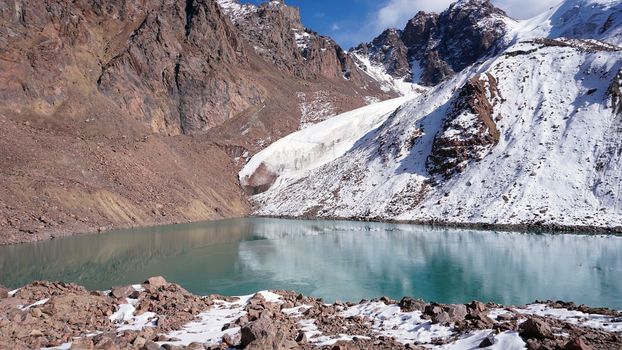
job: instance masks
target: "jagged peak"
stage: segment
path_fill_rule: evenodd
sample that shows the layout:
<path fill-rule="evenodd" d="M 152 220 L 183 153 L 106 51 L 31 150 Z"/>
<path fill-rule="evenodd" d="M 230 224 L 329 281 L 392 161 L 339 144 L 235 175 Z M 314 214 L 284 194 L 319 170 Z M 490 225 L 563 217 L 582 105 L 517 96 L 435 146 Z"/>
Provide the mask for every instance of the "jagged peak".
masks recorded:
<path fill-rule="evenodd" d="M 394 28 L 391 28 L 384 30 L 379 36 L 374 39 L 373 39 L 372 43 L 375 45 L 380 44 L 388 40 L 397 39 L 401 38 L 402 31 L 398 29 Z"/>
<path fill-rule="evenodd" d="M 463 12 L 475 13 L 480 15 L 484 17 L 493 14 L 501 15 L 507 17 L 509 16 L 501 9 L 497 7 L 489 0 L 459 0 L 459 1 L 452 3 L 447 10 L 442 13 L 442 15 L 448 15 Z"/>

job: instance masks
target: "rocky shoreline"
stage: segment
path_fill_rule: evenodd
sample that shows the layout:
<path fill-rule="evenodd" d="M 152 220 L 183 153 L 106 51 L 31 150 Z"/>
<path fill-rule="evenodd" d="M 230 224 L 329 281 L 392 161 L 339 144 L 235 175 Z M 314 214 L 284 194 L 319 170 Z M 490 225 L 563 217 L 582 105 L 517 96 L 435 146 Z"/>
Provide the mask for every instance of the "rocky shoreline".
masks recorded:
<path fill-rule="evenodd" d="M 617 226 L 607 227 L 584 225 L 567 225 L 539 223 L 500 224 L 480 222 L 456 222 L 448 220 L 399 220 L 376 217 L 348 217 L 326 216 L 319 217 L 313 216 L 261 215 L 256 215 L 252 217 L 297 220 L 328 220 L 347 221 L 368 222 L 394 224 L 405 224 L 437 227 L 465 229 L 491 230 L 513 232 L 525 232 L 585 234 L 599 234 L 614 235 L 618 236 L 622 235 L 622 227 Z"/>
<path fill-rule="evenodd" d="M 477 302 L 453 305 L 430 303 L 407 297 L 399 301 L 383 298 L 352 303 L 336 302 L 328 305 L 319 299 L 288 291 L 266 291 L 243 297 L 197 296 L 161 277 L 154 277 L 139 285 L 115 287 L 108 291 L 89 291 L 81 286 L 56 282 L 34 282 L 14 291 L 0 287 L 0 349 L 56 348 L 61 349 L 306 349 L 468 349 L 479 348 L 502 349 L 561 349 L 575 350 L 622 349 L 622 312 L 557 301 L 538 302 L 520 307 Z"/>
<path fill-rule="evenodd" d="M 385 223 L 390 224 L 405 224 L 447 228 L 505 231 L 510 232 L 527 232 L 573 234 L 597 234 L 622 236 L 622 227 L 606 227 L 577 225 L 573 226 L 549 224 L 528 223 L 516 224 L 471 223 L 433 220 L 425 221 L 412 221 L 396 220 L 373 217 L 333 217 L 266 215 L 258 215 L 250 217 L 296 220 L 328 220 Z M 167 221 L 159 225 L 122 225 L 112 228 L 102 227 L 95 229 L 81 229 L 81 231 L 63 230 L 50 231 L 45 235 L 31 235 L 27 237 L 14 239 L 0 234 L 0 246 L 39 242 L 52 239 L 88 234 L 100 234 L 118 230 L 133 229 L 140 229 L 173 225 L 198 223 L 202 221 L 186 221 Z M 239 218 L 243 216 L 234 216 L 210 221 L 227 220 Z"/>

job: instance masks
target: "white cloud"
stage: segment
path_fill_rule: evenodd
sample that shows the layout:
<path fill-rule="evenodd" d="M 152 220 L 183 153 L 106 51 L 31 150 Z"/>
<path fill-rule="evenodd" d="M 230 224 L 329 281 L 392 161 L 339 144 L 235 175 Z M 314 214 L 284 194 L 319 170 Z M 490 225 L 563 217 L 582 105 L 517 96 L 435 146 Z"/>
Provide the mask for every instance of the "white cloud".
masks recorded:
<path fill-rule="evenodd" d="M 415 15 L 418 11 L 435 12 L 439 12 L 449 7 L 453 0 L 390 0 L 376 12 L 375 31 L 381 31 L 387 28 L 395 27 L 402 28 L 407 21 Z"/>
<path fill-rule="evenodd" d="M 341 29 L 340 25 L 336 23 L 333 23 L 331 27 L 331 30 L 334 31 L 340 31 Z"/>

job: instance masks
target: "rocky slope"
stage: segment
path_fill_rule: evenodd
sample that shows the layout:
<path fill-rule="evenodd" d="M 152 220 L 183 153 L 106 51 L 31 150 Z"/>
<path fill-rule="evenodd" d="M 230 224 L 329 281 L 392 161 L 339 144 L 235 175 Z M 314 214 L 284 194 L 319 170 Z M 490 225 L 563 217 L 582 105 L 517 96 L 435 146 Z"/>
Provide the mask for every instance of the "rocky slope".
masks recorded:
<path fill-rule="evenodd" d="M 13 0 L 0 3 L 0 148 L 0 242 L 22 242 L 69 233 L 246 215 L 250 209 L 235 176 L 244 160 L 277 139 L 305 126 L 374 101 L 396 96 L 395 92 L 381 90 L 381 85 L 352 64 L 350 57 L 329 38 L 321 37 L 302 27 L 297 11 L 281 1 L 246 7 L 231 1 L 201 0 L 176 1 L 148 0 L 138 2 L 112 1 L 104 2 L 52 0 L 39 1 Z M 231 9 L 249 9 L 243 17 Z"/>
<path fill-rule="evenodd" d="M 152 277 L 140 285 L 115 287 L 106 292 L 88 291 L 82 287 L 63 283 L 36 282 L 11 292 L 0 286 L 0 347 L 13 349 L 51 347 L 78 349 L 223 349 L 231 348 L 254 349 L 467 349 L 481 348 L 510 350 L 531 349 L 598 350 L 618 349 L 622 343 L 621 312 L 558 301 L 539 302 L 522 307 L 485 304 L 475 301 L 465 304 L 444 305 L 405 297 L 399 302 L 385 297 L 369 301 L 326 304 L 322 300 L 287 291 L 262 292 L 242 297 L 227 297 L 215 295 L 201 297 L 193 295 L 177 285 L 166 282 L 163 277 Z"/>
<path fill-rule="evenodd" d="M 259 215 L 334 217 L 469 224 L 620 229 L 622 225 L 619 182 L 622 173 L 617 165 L 619 154 L 619 73 L 622 68 L 621 30 L 622 26 L 622 2 L 600 0 L 568 0 L 544 14 L 527 21 L 511 21 L 484 0 L 461 0 L 440 15 L 428 15 L 431 28 L 437 28 L 441 18 L 463 18 L 469 21 L 479 12 L 491 17 L 483 23 L 503 23 L 503 30 L 483 25 L 485 34 L 463 41 L 468 48 L 489 46 L 485 54 L 469 61 L 473 63 L 462 70 L 452 62 L 452 52 L 461 52 L 451 38 L 432 40 L 445 67 L 452 67 L 435 87 L 403 104 L 395 112 L 368 116 L 381 124 L 368 129 L 347 149 L 333 155 L 331 160 L 318 166 L 292 168 L 271 155 L 289 158 L 289 164 L 299 164 L 301 159 L 313 159 L 317 148 L 307 147 L 288 154 L 289 143 L 277 143 L 257 155 L 240 174 L 242 183 L 247 184 L 257 166 L 264 166 L 263 172 L 277 175 L 269 189 L 253 198 Z M 287 138 L 304 145 L 305 134 L 295 133 Z M 326 132 L 327 138 L 315 141 L 330 146 L 335 140 Z M 441 38 L 435 29 L 422 38 Z M 414 37 L 427 33 L 428 23 Z M 317 129 L 328 128 L 331 124 L 317 124 Z M 423 14 L 419 14 L 414 21 L 420 23 Z M 455 15 L 468 8 L 467 15 Z M 458 51 L 443 51 L 452 47 Z"/>

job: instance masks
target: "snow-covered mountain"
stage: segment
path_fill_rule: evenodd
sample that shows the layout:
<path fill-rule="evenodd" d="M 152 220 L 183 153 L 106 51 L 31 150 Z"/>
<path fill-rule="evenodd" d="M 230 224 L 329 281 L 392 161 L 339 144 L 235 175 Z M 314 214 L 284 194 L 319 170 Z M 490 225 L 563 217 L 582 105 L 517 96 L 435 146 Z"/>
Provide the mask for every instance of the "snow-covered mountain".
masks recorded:
<path fill-rule="evenodd" d="M 526 21 L 513 21 L 485 0 L 461 0 L 441 15 L 417 14 L 419 23 L 425 15 L 436 29 L 434 18 L 442 18 L 460 9 L 461 18 L 472 19 L 485 8 L 488 14 L 484 23 L 503 23 L 492 26 L 495 40 L 466 67 L 455 65 L 460 57 L 454 55 L 468 48 L 472 41 L 457 48 L 449 36 L 433 34 L 425 39 L 436 38 L 427 44 L 451 70 L 438 80 L 438 84 L 421 94 L 356 111 L 356 122 L 346 114 L 335 118 L 343 123 L 328 121 L 289 136 L 256 155 L 239 174 L 248 192 L 257 193 L 253 198 L 257 214 L 268 215 L 360 218 L 459 223 L 570 226 L 622 227 L 622 112 L 620 87 L 622 83 L 622 2 L 607 0 L 567 0 L 546 13 Z"/>

